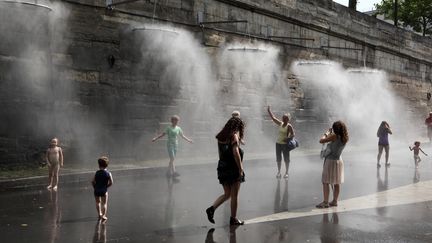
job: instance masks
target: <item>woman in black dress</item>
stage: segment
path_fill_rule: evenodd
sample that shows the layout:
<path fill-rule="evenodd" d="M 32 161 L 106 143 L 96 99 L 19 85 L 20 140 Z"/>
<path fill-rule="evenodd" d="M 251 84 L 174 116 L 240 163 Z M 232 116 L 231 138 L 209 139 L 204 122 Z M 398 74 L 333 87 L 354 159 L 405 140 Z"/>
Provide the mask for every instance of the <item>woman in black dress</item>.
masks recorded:
<path fill-rule="evenodd" d="M 238 195 L 240 187 L 240 183 L 245 181 L 245 175 L 244 175 L 242 162 L 243 158 L 243 151 L 239 146 L 244 133 L 244 123 L 239 117 L 231 117 L 225 125 L 223 129 L 215 136 L 218 141 L 219 161 L 217 171 L 220 184 L 222 184 L 224 190 L 224 194 L 218 197 L 211 207 L 207 208 L 206 212 L 208 219 L 211 223 L 215 223 L 213 218 L 215 210 L 224 202 L 230 198 L 231 198 L 231 210 L 230 225 L 243 225 L 244 221 L 237 219 Z"/>

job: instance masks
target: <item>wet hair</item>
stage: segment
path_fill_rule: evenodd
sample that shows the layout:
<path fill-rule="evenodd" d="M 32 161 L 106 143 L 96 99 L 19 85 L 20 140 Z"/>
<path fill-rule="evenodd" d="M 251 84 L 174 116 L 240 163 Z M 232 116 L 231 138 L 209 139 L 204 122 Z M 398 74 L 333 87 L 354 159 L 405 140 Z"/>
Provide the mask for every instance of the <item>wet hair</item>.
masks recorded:
<path fill-rule="evenodd" d="M 290 113 L 285 113 L 284 115 L 283 113 L 282 119 L 285 117 L 289 118 L 288 119 L 289 122 L 291 120 L 291 116 Z"/>
<path fill-rule="evenodd" d="M 108 157 L 104 156 L 103 156 L 98 159 L 98 163 L 99 167 L 104 168 L 108 167 L 109 161 Z"/>
<path fill-rule="evenodd" d="M 56 141 L 57 145 L 57 147 L 59 142 L 58 138 L 55 137 L 51 139 L 50 142 L 49 147 L 56 147 L 53 145 L 53 141 Z"/>
<path fill-rule="evenodd" d="M 337 121 L 333 123 L 332 128 L 333 132 L 340 137 L 343 144 L 345 144 L 348 142 L 349 138 L 348 131 L 346 125 L 341 121 Z"/>
<path fill-rule="evenodd" d="M 173 115 L 171 118 L 171 121 L 175 120 L 179 121 L 180 119 L 181 118 L 177 115 Z"/>
<path fill-rule="evenodd" d="M 377 132 L 377 136 L 380 137 L 382 134 L 383 136 L 386 131 L 386 127 L 385 127 L 386 125 L 389 126 L 387 122 L 386 121 L 382 121 L 379 127 Z"/>
<path fill-rule="evenodd" d="M 227 122 L 221 131 L 216 135 L 216 139 L 220 141 L 230 141 L 235 133 L 239 132 L 240 139 L 242 139 L 244 135 L 244 129 L 245 125 L 243 121 L 240 118 L 236 117 L 231 117 Z"/>
<path fill-rule="evenodd" d="M 415 141 L 414 144 L 414 145 L 419 146 L 420 146 L 420 142 L 419 141 Z"/>

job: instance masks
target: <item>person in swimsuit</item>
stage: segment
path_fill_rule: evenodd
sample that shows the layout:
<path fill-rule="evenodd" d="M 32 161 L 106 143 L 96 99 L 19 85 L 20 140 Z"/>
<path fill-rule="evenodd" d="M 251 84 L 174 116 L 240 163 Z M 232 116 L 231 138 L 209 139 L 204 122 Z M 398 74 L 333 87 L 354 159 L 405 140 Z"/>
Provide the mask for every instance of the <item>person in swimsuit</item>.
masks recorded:
<path fill-rule="evenodd" d="M 414 151 L 413 154 L 414 152 L 414 157 L 415 167 L 418 168 L 418 164 L 419 164 L 421 160 L 419 154 L 419 152 L 422 152 L 425 156 L 429 156 L 420 148 L 420 143 L 419 141 L 415 141 L 414 143 L 414 147 L 409 146 L 410 151 Z"/>
<path fill-rule="evenodd" d="M 214 212 L 222 203 L 231 198 L 231 210 L 230 225 L 243 225 L 244 221 L 239 220 L 237 217 L 238 199 L 238 195 L 241 183 L 245 181 L 245 175 L 243 169 L 243 151 L 240 147 L 240 142 L 243 137 L 244 131 L 244 123 L 239 117 L 231 117 L 225 125 L 224 127 L 216 136 L 218 143 L 219 160 L 217 169 L 218 179 L 224 190 L 224 194 L 218 197 L 210 207 L 206 209 L 207 219 L 214 224 Z"/>
<path fill-rule="evenodd" d="M 167 149 L 170 159 L 168 167 L 167 176 L 179 177 L 177 176 L 181 175 L 176 171 L 174 163 L 175 158 L 178 148 L 178 141 L 177 137 L 179 134 L 182 138 L 190 143 L 193 143 L 193 141 L 184 135 L 182 129 L 178 125 L 178 124 L 180 120 L 179 116 L 175 115 L 171 117 L 171 125 L 166 128 L 165 131 L 156 137 L 152 139 L 152 143 L 166 135 L 168 136 L 167 145 Z"/>
<path fill-rule="evenodd" d="M 59 178 L 59 171 L 60 167 L 63 167 L 63 153 L 61 147 L 58 146 L 58 139 L 56 138 L 52 138 L 49 146 L 46 152 L 46 160 L 48 165 L 49 177 L 49 184 L 46 188 L 51 189 L 57 190 Z"/>
<path fill-rule="evenodd" d="M 113 183 L 113 178 L 111 173 L 107 169 L 109 162 L 108 157 L 103 156 L 98 159 L 99 170 L 95 174 L 93 178 L 92 183 L 94 190 L 94 194 L 96 203 L 96 207 L 98 215 L 98 220 L 107 220 L 107 211 L 108 193 L 108 189 Z"/>
<path fill-rule="evenodd" d="M 270 107 L 268 105 L 267 110 L 272 120 L 278 127 L 278 137 L 276 143 L 276 159 L 278 171 L 276 177 L 278 178 L 282 177 L 280 172 L 281 168 L 282 154 L 284 159 L 286 169 L 285 173 L 284 178 L 288 178 L 288 174 L 290 159 L 290 153 L 288 149 L 287 144 L 288 140 L 295 136 L 294 130 L 291 124 L 289 123 L 290 119 L 290 115 L 287 113 L 282 116 L 282 120 L 277 119 L 272 112 Z"/>
<path fill-rule="evenodd" d="M 389 142 L 388 135 L 393 133 L 392 132 L 389 125 L 386 121 L 382 121 L 382 122 L 379 127 L 377 133 L 377 137 L 379 138 L 378 145 L 377 165 L 378 169 L 381 165 L 380 164 L 380 160 L 383 150 L 385 150 L 385 162 L 387 167 L 391 164 L 388 162 L 389 156 Z"/>

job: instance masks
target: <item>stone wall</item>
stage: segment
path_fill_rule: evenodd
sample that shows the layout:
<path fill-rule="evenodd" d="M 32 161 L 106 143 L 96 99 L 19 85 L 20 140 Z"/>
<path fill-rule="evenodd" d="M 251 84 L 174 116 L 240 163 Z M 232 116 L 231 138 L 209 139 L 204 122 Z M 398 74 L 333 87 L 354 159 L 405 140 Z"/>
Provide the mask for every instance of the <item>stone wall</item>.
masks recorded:
<path fill-rule="evenodd" d="M 116 158 L 137 160 L 157 158 L 166 151 L 164 143 L 152 144 L 148 141 L 167 124 L 170 114 L 179 114 L 182 118 L 181 125 L 185 132 L 195 140 L 195 146 L 182 145 L 183 155 L 194 156 L 214 154 L 213 137 L 232 109 L 240 109 L 257 135 L 247 137 L 252 144 L 258 143 L 261 136 L 267 137 L 270 142 L 274 134 L 272 124 L 265 115 L 264 103 L 272 103 L 278 115 L 288 110 L 299 120 L 303 120 L 310 125 L 296 124 L 299 138 L 304 140 L 312 126 L 317 131 L 326 125 L 317 122 L 313 114 L 303 112 L 300 108 L 308 108 L 311 98 L 303 92 L 301 83 L 289 70 L 292 62 L 298 59 L 331 59 L 342 63 L 347 67 L 360 67 L 364 65 L 387 71 L 393 86 L 412 108 L 412 113 L 420 118 L 429 110 L 430 103 L 426 94 L 431 91 L 432 71 L 432 41 L 349 9 L 328 0 L 161 0 L 155 5 L 153 0 L 138 1 L 116 6 L 111 10 L 105 9 L 105 1 L 95 0 L 69 0 L 60 2 L 67 11 L 44 25 L 45 30 L 38 33 L 37 43 L 44 43 L 40 49 L 48 56 L 41 66 L 48 70 L 42 73 L 36 86 L 43 90 L 43 94 L 23 89 L 34 70 L 30 68 L 20 69 L 21 62 L 15 58 L 20 55 L 9 51 L 27 46 L 30 42 L 16 40 L 32 40 L 14 35 L 12 41 L 0 43 L 0 103 L 2 107 L 0 133 L 0 164 L 32 163 L 39 159 L 50 137 L 56 136 L 60 138 L 70 160 L 85 161 L 103 154 L 108 154 Z M 275 46 L 281 50 L 278 56 L 283 71 L 277 75 L 279 81 L 271 86 L 264 92 L 240 75 L 216 70 L 214 79 L 216 83 L 214 95 L 220 107 L 203 107 L 196 84 L 175 83 L 176 77 L 168 78 L 173 81 L 165 84 L 161 77 L 166 71 L 160 60 L 143 55 L 142 39 L 137 38 L 133 28 L 148 23 L 166 24 L 188 30 L 200 45 L 199 50 L 207 53 L 210 57 L 210 64 L 203 65 L 204 70 L 213 70 L 221 49 L 232 43 L 264 43 Z M 17 25 L 7 25 L 3 20 L 0 25 L 4 33 L 14 33 Z M 246 19 L 247 23 L 207 23 L 206 22 Z M 238 85 L 244 98 L 236 99 L 236 94 L 231 91 L 233 85 Z M 0 11 L 10 11 L 10 7 L 1 6 Z M 21 31 L 24 36 L 33 36 L 27 31 Z M 256 111 L 261 105 L 264 112 Z"/>

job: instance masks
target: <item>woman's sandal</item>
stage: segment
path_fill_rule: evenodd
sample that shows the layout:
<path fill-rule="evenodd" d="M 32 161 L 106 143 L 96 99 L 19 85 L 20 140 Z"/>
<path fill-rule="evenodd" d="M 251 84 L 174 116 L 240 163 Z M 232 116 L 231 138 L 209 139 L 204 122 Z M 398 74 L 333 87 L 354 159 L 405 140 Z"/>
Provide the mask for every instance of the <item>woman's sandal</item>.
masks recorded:
<path fill-rule="evenodd" d="M 214 214 L 215 210 L 213 206 L 212 206 L 206 209 L 206 211 L 207 217 L 210 222 L 214 224 L 215 224 L 214 218 Z"/>
<path fill-rule="evenodd" d="M 244 225 L 244 221 L 242 221 L 236 218 L 230 217 L 230 225 Z"/>
<path fill-rule="evenodd" d="M 316 208 L 329 208 L 329 203 L 325 202 L 321 202 L 320 204 L 316 205 Z"/>
<path fill-rule="evenodd" d="M 329 205 L 331 207 L 337 207 L 338 206 L 337 202 L 330 202 Z"/>

